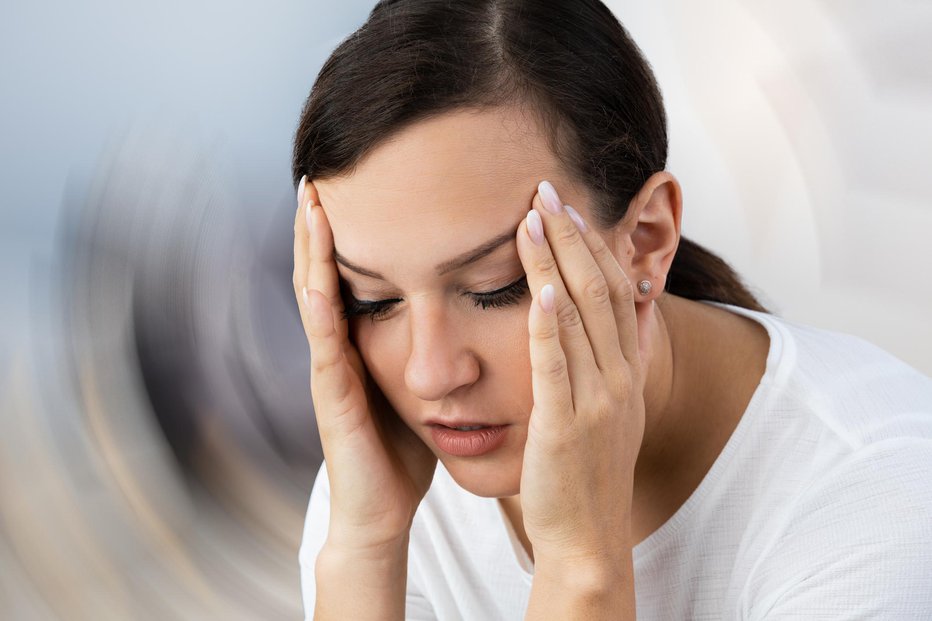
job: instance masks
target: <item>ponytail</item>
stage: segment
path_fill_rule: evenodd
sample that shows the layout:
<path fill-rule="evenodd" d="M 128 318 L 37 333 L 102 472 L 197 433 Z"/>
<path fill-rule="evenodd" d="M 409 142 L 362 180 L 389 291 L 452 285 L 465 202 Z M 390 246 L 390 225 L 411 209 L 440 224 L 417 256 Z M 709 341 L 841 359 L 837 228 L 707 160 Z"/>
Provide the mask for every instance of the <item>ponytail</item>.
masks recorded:
<path fill-rule="evenodd" d="M 682 236 L 667 278 L 666 291 L 681 297 L 694 300 L 708 300 L 728 304 L 762 312 L 769 312 L 755 297 L 728 263 L 702 246 Z"/>

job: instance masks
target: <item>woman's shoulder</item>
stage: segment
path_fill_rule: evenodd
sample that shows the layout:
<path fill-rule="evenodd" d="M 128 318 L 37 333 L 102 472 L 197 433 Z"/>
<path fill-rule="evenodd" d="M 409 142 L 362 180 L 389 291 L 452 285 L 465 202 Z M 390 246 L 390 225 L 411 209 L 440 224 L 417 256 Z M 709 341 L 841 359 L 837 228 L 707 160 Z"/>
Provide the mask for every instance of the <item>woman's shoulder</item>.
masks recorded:
<path fill-rule="evenodd" d="M 767 313 L 714 303 L 758 321 L 767 329 L 771 339 L 771 349 L 763 382 L 773 394 L 767 409 L 791 410 L 816 420 L 853 449 L 888 439 L 913 437 L 932 439 L 932 379 L 886 350 L 859 336 L 806 324 Z"/>
<path fill-rule="evenodd" d="M 834 374 L 841 368 L 859 367 L 914 376 L 919 381 L 930 383 L 932 379 L 889 352 L 866 339 L 853 334 L 785 318 L 777 314 L 759 311 L 717 302 L 703 301 L 704 303 L 716 306 L 758 321 L 765 327 L 773 340 L 779 341 L 778 345 L 787 349 L 787 355 L 796 363 L 805 364 L 807 370 L 813 372 L 822 371 L 827 374 Z M 808 368 L 818 364 L 829 365 L 819 369 Z"/>
<path fill-rule="evenodd" d="M 932 602 L 928 571 L 932 563 L 932 486 L 928 485 L 928 472 L 932 471 L 932 379 L 886 350 L 858 336 L 745 309 L 733 309 L 764 324 L 772 339 L 764 396 L 750 417 L 759 436 L 746 453 L 752 470 L 766 473 L 767 485 L 757 503 L 768 510 L 767 525 L 748 569 L 741 602 L 747 619 L 805 618 L 857 609 L 882 609 L 901 619 L 921 601 Z M 771 460 L 761 454 L 762 447 L 772 447 L 777 458 Z"/>
<path fill-rule="evenodd" d="M 896 421 L 917 423 L 915 427 L 907 425 L 900 430 L 907 436 L 917 431 L 921 437 L 932 438 L 932 379 L 890 352 L 859 336 L 778 318 L 774 318 L 792 338 L 795 357 L 792 388 L 815 407 L 820 407 L 840 418 L 848 416 L 851 423 L 860 421 L 865 433 L 875 433 L 887 426 L 892 433 Z"/>

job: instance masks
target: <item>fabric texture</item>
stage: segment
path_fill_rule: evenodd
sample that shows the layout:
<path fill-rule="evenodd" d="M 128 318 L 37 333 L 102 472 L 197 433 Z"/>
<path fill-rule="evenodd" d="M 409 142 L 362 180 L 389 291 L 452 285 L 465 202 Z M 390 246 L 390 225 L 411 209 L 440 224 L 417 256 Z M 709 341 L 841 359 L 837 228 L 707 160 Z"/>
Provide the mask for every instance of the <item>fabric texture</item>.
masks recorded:
<path fill-rule="evenodd" d="M 699 486 L 669 520 L 633 549 L 638 620 L 684 619 L 795 620 L 932 620 L 932 380 L 885 351 L 858 337 L 808 326 L 732 305 L 705 302 L 757 320 L 771 337 L 766 370 L 740 422 Z M 433 482 L 416 515 L 410 537 L 406 619 L 452 621 L 520 620 L 525 616 L 534 568 L 496 499 L 477 497 L 459 487 L 440 463 Z M 315 597 L 314 560 L 326 537 L 329 512 L 328 480 L 323 463 L 311 494 L 299 558 L 306 617 L 312 619 Z"/>

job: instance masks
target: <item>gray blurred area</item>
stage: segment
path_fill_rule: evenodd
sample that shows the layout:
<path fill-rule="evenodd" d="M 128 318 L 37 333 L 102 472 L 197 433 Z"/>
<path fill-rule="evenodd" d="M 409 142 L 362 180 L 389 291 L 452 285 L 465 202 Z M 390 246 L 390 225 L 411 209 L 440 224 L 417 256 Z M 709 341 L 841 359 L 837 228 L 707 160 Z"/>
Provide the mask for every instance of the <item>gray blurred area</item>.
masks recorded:
<path fill-rule="evenodd" d="M 308 386 L 309 357 L 291 287 L 294 199 L 290 181 L 290 147 L 301 106 L 326 55 L 368 13 L 369 3 L 344 3 L 337 13 L 320 3 L 21 3 L 0 8 L 2 246 L 2 356 L 0 366 L 0 618 L 20 620 L 70 619 L 302 619 L 297 553 L 307 500 L 321 457 Z"/>
<path fill-rule="evenodd" d="M 339 41 L 365 19 L 373 1 L 242 3 L 125 3 L 92 1 L 7 3 L 0 7 L 0 551 L 0 620 L 301 619 L 297 553 L 308 496 L 321 456 L 308 387 L 309 357 L 291 287 L 293 199 L 289 150 L 301 107 L 324 59 Z M 713 2 L 640 0 L 609 2 L 654 63 L 671 118 L 671 167 L 685 190 L 684 233 L 720 252 L 786 317 L 862 335 L 932 374 L 932 246 L 927 242 L 932 225 L 932 46 L 932 4 L 920 1 Z"/>

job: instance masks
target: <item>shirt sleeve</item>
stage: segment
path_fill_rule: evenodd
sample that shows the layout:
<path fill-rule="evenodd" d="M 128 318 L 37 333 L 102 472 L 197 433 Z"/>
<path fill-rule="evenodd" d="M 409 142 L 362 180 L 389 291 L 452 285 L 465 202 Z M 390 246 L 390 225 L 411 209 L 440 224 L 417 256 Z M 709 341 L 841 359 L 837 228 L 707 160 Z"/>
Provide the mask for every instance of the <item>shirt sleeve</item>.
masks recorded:
<path fill-rule="evenodd" d="M 867 446 L 857 451 L 802 495 L 769 552 L 759 561 L 747 586 L 749 621 L 827 620 L 932 620 L 932 439 L 896 438 Z"/>
<path fill-rule="evenodd" d="M 312 489 L 305 521 L 301 544 L 299 550 L 299 560 L 302 596 L 305 617 L 306 621 L 312 621 L 316 600 L 315 563 L 316 559 L 326 540 L 329 526 L 330 498 L 329 480 L 326 469 L 326 462 L 322 462 Z M 405 617 L 407 621 L 436 621 L 436 617 L 428 600 L 420 591 L 412 575 L 411 564 L 409 559 L 406 600 L 406 612 Z"/>

